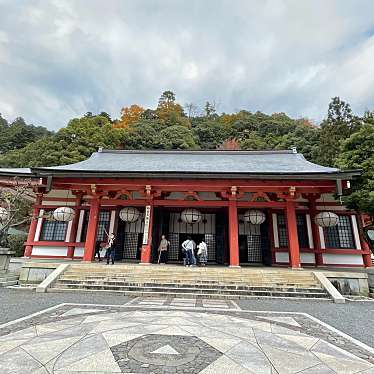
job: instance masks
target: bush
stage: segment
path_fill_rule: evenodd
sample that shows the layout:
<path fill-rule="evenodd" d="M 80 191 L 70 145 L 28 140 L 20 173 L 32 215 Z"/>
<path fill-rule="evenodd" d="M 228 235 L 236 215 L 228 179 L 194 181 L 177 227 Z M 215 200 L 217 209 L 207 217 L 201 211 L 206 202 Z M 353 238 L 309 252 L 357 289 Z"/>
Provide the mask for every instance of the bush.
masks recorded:
<path fill-rule="evenodd" d="M 27 234 L 15 234 L 13 235 L 9 235 L 8 238 L 9 249 L 12 251 L 15 251 L 15 257 L 22 257 L 24 254 L 24 242 L 25 242 L 27 238 Z"/>

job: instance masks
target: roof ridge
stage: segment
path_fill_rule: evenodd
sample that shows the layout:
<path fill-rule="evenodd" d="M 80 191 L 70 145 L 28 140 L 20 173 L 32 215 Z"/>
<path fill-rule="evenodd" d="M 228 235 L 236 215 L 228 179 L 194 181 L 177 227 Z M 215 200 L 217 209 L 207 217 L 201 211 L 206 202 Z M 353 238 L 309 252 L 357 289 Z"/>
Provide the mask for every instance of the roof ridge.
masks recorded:
<path fill-rule="evenodd" d="M 244 150 L 117 150 L 105 149 L 101 149 L 95 153 L 132 154 L 208 154 L 243 154 L 291 154 L 295 153 L 291 150 L 263 150 L 259 151 L 259 150 L 254 151 Z"/>

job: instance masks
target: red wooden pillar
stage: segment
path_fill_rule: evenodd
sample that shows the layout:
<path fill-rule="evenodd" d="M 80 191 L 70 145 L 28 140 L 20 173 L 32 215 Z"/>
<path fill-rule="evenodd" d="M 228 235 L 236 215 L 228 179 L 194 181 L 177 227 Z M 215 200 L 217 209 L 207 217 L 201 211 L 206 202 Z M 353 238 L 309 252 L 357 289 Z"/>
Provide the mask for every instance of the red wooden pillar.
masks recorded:
<path fill-rule="evenodd" d="M 363 262 L 365 267 L 372 267 L 373 263 L 371 257 L 371 250 L 367 241 L 366 240 L 364 233 L 364 227 L 363 229 L 364 224 L 362 215 L 357 215 L 357 223 L 358 223 L 360 239 L 362 248 L 366 253 L 363 253 Z"/>
<path fill-rule="evenodd" d="M 238 233 L 238 222 L 237 203 L 235 199 L 231 199 L 229 202 L 229 208 L 228 206 L 229 214 L 229 263 L 230 267 L 240 267 L 239 256 Z"/>
<path fill-rule="evenodd" d="M 81 204 L 81 196 L 77 196 L 75 203 L 74 212 L 75 212 L 74 217 L 72 223 L 70 235 L 69 240 L 70 243 L 74 243 L 76 242 L 76 238 L 78 226 L 79 218 L 79 212 L 80 212 L 78 208 Z M 68 246 L 67 254 L 67 258 L 69 259 L 73 259 L 74 257 L 75 245 L 72 245 Z"/>
<path fill-rule="evenodd" d="M 150 264 L 151 262 L 152 235 L 153 219 L 154 208 L 153 205 L 153 201 L 149 201 L 149 204 L 146 206 L 145 211 L 145 224 L 143 238 L 143 243 L 141 251 L 141 264 Z"/>
<path fill-rule="evenodd" d="M 96 237 L 98 224 L 100 204 L 98 198 L 93 198 L 90 202 L 90 209 L 88 226 L 84 252 L 83 261 L 93 261 L 96 241 Z"/>
<path fill-rule="evenodd" d="M 315 254 L 315 260 L 316 266 L 322 266 L 323 264 L 323 256 L 321 252 L 320 236 L 319 231 L 319 227 L 315 222 L 315 217 L 318 213 L 317 209 L 316 204 L 317 197 L 314 196 L 310 198 L 309 199 L 310 214 L 311 222 L 312 234 L 314 246 Z"/>
<path fill-rule="evenodd" d="M 295 207 L 296 209 L 296 203 L 292 200 L 288 200 L 286 203 L 286 215 L 288 235 L 289 247 L 289 263 L 292 268 L 300 268 L 300 253 L 298 237 L 297 228 L 296 212 Z"/>
<path fill-rule="evenodd" d="M 367 267 L 372 267 L 373 265 L 371 257 L 371 251 L 367 242 L 365 242 L 367 241 L 363 239 L 361 240 L 362 244 L 362 248 L 367 252 L 364 254 L 363 253 L 363 258 L 364 266 Z"/>
<path fill-rule="evenodd" d="M 27 243 L 30 243 L 34 241 L 37 226 L 39 214 L 39 209 L 38 205 L 42 205 L 42 194 L 37 194 L 36 200 L 34 206 L 32 218 L 30 225 L 27 239 Z M 33 246 L 30 244 L 25 245 L 24 257 L 31 257 L 32 251 Z"/>

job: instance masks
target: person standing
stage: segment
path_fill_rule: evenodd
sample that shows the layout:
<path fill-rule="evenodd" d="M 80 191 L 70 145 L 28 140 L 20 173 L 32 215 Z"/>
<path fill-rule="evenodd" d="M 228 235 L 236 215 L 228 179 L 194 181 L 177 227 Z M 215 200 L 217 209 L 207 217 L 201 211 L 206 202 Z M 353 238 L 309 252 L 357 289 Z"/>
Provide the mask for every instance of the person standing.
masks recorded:
<path fill-rule="evenodd" d="M 168 249 L 170 245 L 170 242 L 166 239 L 165 235 L 162 235 L 160 243 L 158 249 L 159 254 L 159 258 L 158 263 L 161 264 L 166 264 L 168 259 Z"/>
<path fill-rule="evenodd" d="M 108 238 L 107 250 L 106 253 L 107 265 L 109 265 L 110 259 L 113 266 L 114 265 L 115 253 L 115 237 L 114 233 L 111 233 Z"/>
<path fill-rule="evenodd" d="M 195 266 L 196 266 L 197 262 L 197 260 L 195 255 L 197 247 L 196 242 L 192 239 L 191 238 L 192 242 L 193 249 L 192 252 L 192 261 L 193 261 L 192 265 Z"/>
<path fill-rule="evenodd" d="M 186 258 L 186 262 L 185 266 L 191 266 L 195 265 L 194 255 L 193 253 L 195 245 L 196 245 L 189 235 L 186 240 L 182 243 L 182 251 L 186 252 L 185 253 Z"/>
<path fill-rule="evenodd" d="M 199 259 L 199 264 L 200 262 L 201 266 L 206 266 L 208 254 L 207 249 L 207 245 L 203 239 L 200 244 L 198 246 L 198 250 L 197 254 Z"/>
<path fill-rule="evenodd" d="M 102 243 L 100 241 L 96 241 L 95 250 L 95 259 L 97 254 L 99 262 L 103 261 L 102 260 L 100 256 L 100 251 L 102 248 Z"/>

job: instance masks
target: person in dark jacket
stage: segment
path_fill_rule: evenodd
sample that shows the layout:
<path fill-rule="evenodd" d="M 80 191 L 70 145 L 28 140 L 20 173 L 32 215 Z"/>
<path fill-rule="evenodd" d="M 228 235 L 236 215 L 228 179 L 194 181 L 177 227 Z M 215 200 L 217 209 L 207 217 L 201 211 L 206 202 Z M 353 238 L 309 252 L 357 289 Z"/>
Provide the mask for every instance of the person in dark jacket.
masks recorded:
<path fill-rule="evenodd" d="M 103 261 L 102 260 L 100 256 L 100 251 L 102 248 L 102 243 L 99 241 L 97 241 L 95 247 L 95 259 L 97 254 L 99 262 Z"/>
<path fill-rule="evenodd" d="M 113 266 L 114 265 L 115 253 L 115 237 L 114 233 L 111 233 L 108 238 L 107 250 L 106 255 L 107 261 L 107 265 L 109 265 L 110 259 Z"/>

